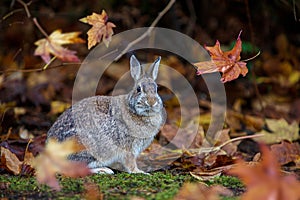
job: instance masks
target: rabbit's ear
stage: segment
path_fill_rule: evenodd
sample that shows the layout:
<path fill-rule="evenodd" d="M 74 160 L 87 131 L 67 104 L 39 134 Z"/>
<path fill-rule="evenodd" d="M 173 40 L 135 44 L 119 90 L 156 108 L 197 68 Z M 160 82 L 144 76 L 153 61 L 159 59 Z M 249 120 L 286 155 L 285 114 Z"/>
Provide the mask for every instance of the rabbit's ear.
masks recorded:
<path fill-rule="evenodd" d="M 150 67 L 148 71 L 148 74 L 154 79 L 152 80 L 156 80 L 158 74 L 158 70 L 160 63 L 161 58 L 160 55 Z"/>
<path fill-rule="evenodd" d="M 133 54 L 130 59 L 130 66 L 131 76 L 132 76 L 134 80 L 138 80 L 141 77 L 142 73 L 142 68 L 139 62 L 135 56 Z"/>

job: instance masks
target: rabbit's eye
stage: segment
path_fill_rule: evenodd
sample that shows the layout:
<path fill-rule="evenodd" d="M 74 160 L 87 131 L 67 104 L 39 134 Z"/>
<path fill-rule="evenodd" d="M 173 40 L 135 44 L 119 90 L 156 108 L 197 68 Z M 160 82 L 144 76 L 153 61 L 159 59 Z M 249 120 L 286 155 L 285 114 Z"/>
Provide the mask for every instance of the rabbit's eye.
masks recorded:
<path fill-rule="evenodd" d="M 139 93 L 141 92 L 141 87 L 139 85 L 136 90 L 138 94 Z"/>

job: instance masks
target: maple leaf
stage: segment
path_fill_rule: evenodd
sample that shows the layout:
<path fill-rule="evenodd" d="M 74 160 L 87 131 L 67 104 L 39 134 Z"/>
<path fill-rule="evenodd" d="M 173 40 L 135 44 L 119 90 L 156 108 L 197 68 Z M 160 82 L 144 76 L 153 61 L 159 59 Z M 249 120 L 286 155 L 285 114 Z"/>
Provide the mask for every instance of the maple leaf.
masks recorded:
<path fill-rule="evenodd" d="M 50 139 L 47 144 L 45 149 L 41 154 L 34 159 L 33 164 L 36 170 L 36 177 L 39 183 L 47 184 L 52 188 L 56 190 L 60 190 L 60 187 L 55 175 L 57 173 L 62 174 L 66 176 L 73 177 L 78 177 L 85 176 L 91 173 L 89 169 L 88 169 L 86 164 L 81 162 L 73 161 L 68 160 L 67 157 L 71 154 L 79 151 L 84 148 L 73 139 L 67 140 L 61 143 L 58 142 L 54 139 Z"/>
<path fill-rule="evenodd" d="M 262 162 L 255 165 L 248 165 L 243 161 L 238 161 L 237 166 L 229 170 L 230 174 L 239 176 L 247 188 L 247 191 L 242 195 L 241 200 L 250 200 L 254 199 L 259 200 L 264 200 L 268 199 L 277 200 L 287 199 L 292 200 L 298 200 L 300 197 L 300 182 L 293 175 L 285 176 L 280 175 L 280 168 L 275 157 L 274 157 L 266 145 L 261 145 L 262 157 Z"/>
<path fill-rule="evenodd" d="M 273 154 L 274 154 L 278 161 L 280 165 L 284 165 L 290 163 L 290 162 L 294 162 L 296 165 L 300 167 L 300 144 L 296 142 L 295 143 L 291 143 L 286 141 L 282 141 L 281 144 L 275 144 L 270 147 Z"/>
<path fill-rule="evenodd" d="M 81 22 L 90 24 L 93 27 L 87 32 L 88 36 L 88 49 L 92 48 L 94 46 L 102 40 L 106 46 L 107 47 L 108 47 L 112 37 L 113 33 L 113 28 L 116 27 L 113 23 L 107 21 L 108 17 L 105 11 L 103 9 L 101 15 L 96 13 L 92 13 L 92 15 L 90 15 L 84 18 L 80 19 Z"/>
<path fill-rule="evenodd" d="M 280 120 L 274 119 L 266 119 L 266 124 L 269 130 L 272 131 L 271 133 L 265 130 L 263 130 L 257 133 L 258 134 L 264 134 L 264 136 L 256 138 L 253 139 L 258 142 L 263 142 L 269 144 L 278 143 L 282 141 L 283 140 L 293 141 L 298 139 L 299 137 L 299 129 L 298 124 L 295 120 L 292 124 L 288 124 L 285 119 L 278 119 Z"/>
<path fill-rule="evenodd" d="M 35 56 L 41 56 L 42 59 L 47 63 L 49 63 L 51 59 L 50 54 L 52 54 L 58 58 L 63 61 L 76 62 L 80 61 L 78 57 L 75 55 L 77 51 L 72 51 L 65 48 L 60 45 L 79 43 L 84 43 L 85 41 L 77 36 L 81 33 L 80 32 L 76 32 L 62 33 L 61 30 L 56 30 L 50 34 L 48 38 L 44 38 L 39 40 L 35 42 L 35 45 L 37 45 L 37 47 L 34 53 Z"/>
<path fill-rule="evenodd" d="M 240 58 L 240 54 L 242 50 L 242 42 L 240 38 L 241 32 L 243 31 L 240 31 L 235 45 L 232 50 L 224 52 L 221 50 L 220 46 L 220 42 L 217 40 L 215 45 L 211 47 L 205 46 L 205 48 L 209 53 L 211 56 L 211 61 L 207 61 L 195 63 L 194 64 L 197 68 L 197 75 L 216 72 L 223 72 L 221 80 L 224 83 L 228 81 L 231 81 L 237 78 L 241 73 L 244 77 L 248 72 L 248 68 L 247 70 L 246 62 L 240 61 L 241 57 Z"/>

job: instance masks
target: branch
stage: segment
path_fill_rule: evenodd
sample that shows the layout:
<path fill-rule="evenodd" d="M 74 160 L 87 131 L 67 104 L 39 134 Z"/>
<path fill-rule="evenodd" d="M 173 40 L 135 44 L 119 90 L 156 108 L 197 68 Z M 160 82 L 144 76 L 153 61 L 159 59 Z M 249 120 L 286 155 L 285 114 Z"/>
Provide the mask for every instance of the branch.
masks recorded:
<path fill-rule="evenodd" d="M 47 38 L 48 38 L 48 34 L 46 32 L 40 25 L 35 17 L 33 19 L 28 7 L 32 2 L 31 0 L 30 2 L 26 4 L 25 2 L 21 0 L 17 0 L 17 2 L 21 4 L 24 8 L 28 18 L 31 19 L 32 19 L 33 22 L 40 32 Z"/>
<path fill-rule="evenodd" d="M 31 3 L 31 0 L 30 2 L 26 4 L 25 2 L 21 0 L 17 0 L 17 2 L 19 2 L 24 8 L 28 18 L 31 18 L 31 14 L 28 8 L 28 7 Z"/>
<path fill-rule="evenodd" d="M 213 147 L 202 147 L 194 149 L 178 149 L 172 150 L 169 152 L 181 154 L 185 152 L 185 151 L 191 153 L 191 155 L 196 154 L 206 153 L 207 154 L 211 153 L 215 153 L 221 150 L 221 148 L 231 143 L 242 140 L 247 139 L 253 138 L 260 137 L 264 136 L 264 134 L 254 134 L 256 135 L 251 135 L 243 136 L 235 138 L 228 140 L 221 144 L 217 146 Z"/>
<path fill-rule="evenodd" d="M 29 73 L 32 72 L 40 72 L 56 68 L 65 66 L 70 65 L 79 65 L 83 64 L 81 62 L 79 63 L 62 63 L 57 65 L 51 66 L 49 66 L 56 58 L 57 57 L 53 57 L 50 62 L 44 65 L 43 67 L 35 69 L 14 69 L 10 70 L 0 71 L 0 74 L 10 73 L 17 72 Z"/>
<path fill-rule="evenodd" d="M 160 12 L 156 18 L 152 23 L 145 33 L 144 33 L 139 37 L 130 43 L 129 42 L 128 46 L 113 60 L 116 61 L 122 57 L 122 55 L 126 53 L 130 48 L 141 41 L 145 38 L 150 35 L 153 29 L 164 15 L 165 15 L 176 1 L 177 0 L 170 0 L 170 1 L 164 9 Z"/>

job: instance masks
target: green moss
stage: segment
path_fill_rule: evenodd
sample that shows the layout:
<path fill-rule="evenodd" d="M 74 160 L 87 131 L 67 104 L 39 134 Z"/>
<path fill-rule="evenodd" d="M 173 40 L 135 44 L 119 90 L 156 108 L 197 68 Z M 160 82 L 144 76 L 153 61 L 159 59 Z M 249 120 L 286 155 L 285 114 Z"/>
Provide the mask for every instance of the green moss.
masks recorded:
<path fill-rule="evenodd" d="M 1 192 L 0 197 L 17 198 L 23 197 L 32 198 L 45 198 L 68 199 L 80 199 L 84 193 L 84 182 L 93 182 L 100 186 L 101 191 L 104 195 L 105 199 L 130 199 L 130 197 L 135 196 L 143 197 L 147 199 L 171 199 L 178 191 L 182 184 L 186 181 L 191 181 L 192 177 L 188 175 L 173 175 L 167 172 L 156 172 L 151 175 L 120 173 L 113 175 L 94 175 L 87 177 L 74 179 L 70 178 L 58 177 L 62 188 L 61 192 L 54 191 L 50 188 L 44 185 L 39 185 L 34 177 L 25 177 L 4 175 L 0 176 L 0 185 L 3 189 L 3 192 Z"/>
<path fill-rule="evenodd" d="M 58 178 L 62 189 L 60 192 L 54 191 L 50 188 L 44 185 L 39 185 L 34 177 L 24 177 L 16 176 L 0 175 L 0 187 L 1 189 L 0 198 L 18 199 L 24 197 L 34 199 L 47 199 L 51 198 L 60 199 L 82 199 L 85 191 L 84 184 L 88 182 L 92 182 L 98 185 L 104 195 L 104 199 L 129 199 L 134 196 L 142 197 L 146 199 L 172 199 L 177 193 L 184 182 L 195 182 L 196 180 L 188 174 L 184 174 L 174 175 L 169 172 L 156 172 L 151 175 L 137 174 L 120 173 L 113 175 L 94 175 L 83 178 L 67 178 L 59 176 Z M 208 185 L 219 184 L 231 189 L 242 188 L 243 186 L 237 178 L 226 176 L 222 176 L 207 182 Z M 222 198 L 225 200 L 232 200 L 238 198 Z"/>
<path fill-rule="evenodd" d="M 120 194 L 129 198 L 129 196 L 136 196 L 143 197 L 147 199 L 170 199 L 176 194 L 183 183 L 192 179 L 189 175 L 175 175 L 175 176 L 170 173 L 156 172 L 149 176 L 141 174 L 132 174 L 122 173 L 114 175 L 95 175 L 91 177 L 100 187 L 104 194 L 106 198 L 111 199 L 120 199 Z"/>
<path fill-rule="evenodd" d="M 208 186 L 209 185 L 216 184 L 224 185 L 222 186 L 232 189 L 243 188 L 244 186 L 243 184 L 238 178 L 230 176 L 220 176 L 218 177 L 217 177 L 211 180 L 207 181 Z"/>

